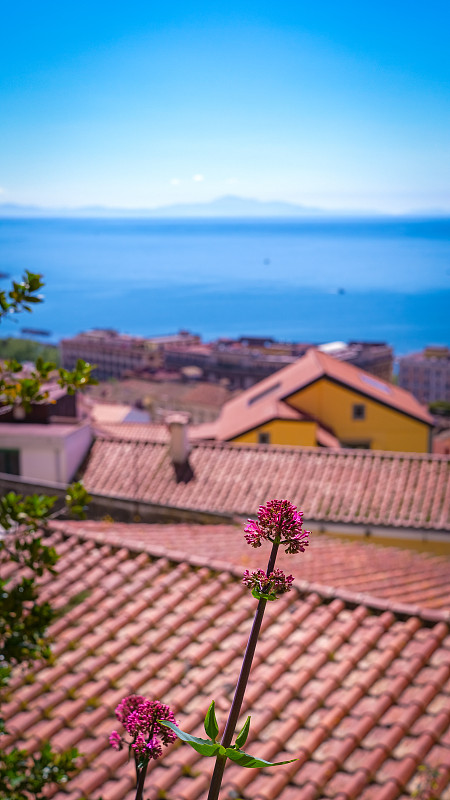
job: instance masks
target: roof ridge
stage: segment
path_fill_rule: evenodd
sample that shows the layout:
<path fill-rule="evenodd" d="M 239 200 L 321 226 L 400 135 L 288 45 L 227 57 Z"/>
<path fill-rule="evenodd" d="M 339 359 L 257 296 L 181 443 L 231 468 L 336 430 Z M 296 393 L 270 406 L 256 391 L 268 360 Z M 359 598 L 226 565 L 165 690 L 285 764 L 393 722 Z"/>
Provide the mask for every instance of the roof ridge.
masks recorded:
<path fill-rule="evenodd" d="M 361 456 L 367 458 L 420 461 L 435 461 L 450 462 L 450 455 L 434 453 L 419 453 L 358 448 L 349 448 L 335 447 L 319 448 L 314 446 L 298 445 L 287 445 L 273 444 L 267 445 L 256 443 L 198 440 L 190 440 L 191 449 L 203 448 L 207 449 L 240 450 L 281 452 L 293 455 L 299 452 L 304 452 L 323 457 L 330 455 L 354 456 Z M 99 438 L 103 441 L 117 442 L 124 442 L 142 446 L 160 445 L 167 448 L 168 442 L 148 439 L 142 440 L 133 439 L 126 436 L 120 437 L 114 437 L 102 434 Z M 327 427 L 320 423 L 326 431 Z"/>
<path fill-rule="evenodd" d="M 331 355 L 315 348 L 317 355 L 317 360 L 321 367 L 325 376 L 332 380 L 336 380 L 336 364 L 343 366 L 349 371 L 350 375 L 358 376 L 361 372 L 371 380 L 372 385 L 376 383 L 382 384 L 391 390 L 394 400 L 394 406 L 400 407 L 395 401 L 396 395 L 399 401 L 413 399 L 417 407 L 418 412 L 420 409 L 430 417 L 429 413 L 423 404 L 408 390 L 379 376 L 348 361 L 335 358 Z M 411 414 L 411 411 L 406 411 L 400 408 L 400 411 Z M 369 393 L 372 398 L 380 400 L 379 398 Z"/>
<path fill-rule="evenodd" d="M 432 624 L 442 622 L 450 624 L 450 610 L 431 609 L 412 604 L 407 604 L 393 601 L 363 592 L 356 592 L 302 579 L 296 579 L 296 583 L 293 588 L 300 594 L 315 593 L 324 601 L 340 600 L 347 606 L 356 606 L 363 605 L 375 613 L 382 613 L 388 611 L 400 618 L 411 617 L 417 617 L 425 624 Z M 218 559 L 211 560 L 204 556 L 189 556 L 183 551 L 152 543 L 147 546 L 144 542 L 125 543 L 120 535 L 109 532 L 90 532 L 81 530 L 74 533 L 65 531 L 63 522 L 56 526 L 63 536 L 93 541 L 100 545 L 107 544 L 112 547 L 125 548 L 131 553 L 145 553 L 154 558 L 164 558 L 175 563 L 185 563 L 195 568 L 206 568 L 218 573 L 227 573 L 235 577 L 241 578 L 244 567 L 237 566 Z"/>
<path fill-rule="evenodd" d="M 323 374 L 326 374 L 326 368 L 323 364 L 321 358 L 323 354 L 319 349 L 319 348 L 315 346 L 311 346 L 301 358 L 303 358 L 308 355 L 316 362 L 316 364 Z"/>

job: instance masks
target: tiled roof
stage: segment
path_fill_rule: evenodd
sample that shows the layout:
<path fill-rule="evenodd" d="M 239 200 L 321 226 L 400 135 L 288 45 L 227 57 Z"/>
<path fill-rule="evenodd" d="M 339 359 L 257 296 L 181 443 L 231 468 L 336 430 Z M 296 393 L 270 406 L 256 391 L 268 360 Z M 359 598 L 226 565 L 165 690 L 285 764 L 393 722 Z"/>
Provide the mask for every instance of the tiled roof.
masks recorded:
<path fill-rule="evenodd" d="M 322 594 L 305 585 L 268 604 L 239 723 L 249 714 L 253 715 L 247 750 L 269 760 L 298 759 L 287 765 L 259 771 L 228 765 L 224 777 L 222 798 L 273 800 L 406 800 L 416 783 L 420 764 L 439 768 L 439 799 L 450 798 L 450 636 L 446 613 L 414 611 L 361 601 L 354 595 Z M 181 727 L 201 737 L 202 719 L 212 698 L 215 702 L 221 728 L 226 718 L 256 604 L 237 576 L 216 563 L 203 567 L 200 560 L 177 561 L 165 556 L 161 544 L 155 558 L 135 546 L 117 548 L 105 537 L 100 541 L 55 532 L 50 539 L 61 555 L 57 577 L 43 580 L 42 595 L 60 610 L 61 616 L 53 625 L 55 663 L 51 665 L 36 664 L 32 676 L 20 672 L 12 679 L 10 701 L 2 708 L 9 734 L 4 745 L 18 744 L 32 751 L 46 738 L 57 748 L 76 746 L 83 754 L 80 773 L 52 795 L 57 800 L 95 800 L 133 800 L 134 770 L 126 751 L 112 751 L 107 736 L 118 725 L 113 716 L 115 706 L 126 694 L 137 693 L 171 704 Z M 213 759 L 204 759 L 186 745 L 176 744 L 149 768 L 145 797 L 149 800 L 205 800 Z M 306 570 L 309 552 L 293 559 L 292 572 Z"/>
<path fill-rule="evenodd" d="M 305 518 L 312 523 L 339 523 L 350 525 L 442 531 L 450 531 L 450 508 L 449 457 L 424 454 L 406 454 L 357 450 L 323 450 L 312 448 L 197 443 L 192 445 L 190 461 L 195 477 L 188 483 L 176 483 L 174 470 L 165 444 L 148 442 L 129 442 L 100 439 L 93 444 L 84 476 L 84 482 L 89 491 L 104 495 L 131 498 L 172 507 L 231 514 L 248 515 L 261 503 L 272 497 L 289 497 L 293 503 L 304 510 Z"/>
<path fill-rule="evenodd" d="M 160 423 L 128 423 L 113 423 L 96 425 L 97 433 L 99 437 L 111 438 L 125 440 L 160 442 L 169 442 L 169 433 L 167 425 Z"/>
<path fill-rule="evenodd" d="M 292 395 L 319 379 L 325 377 L 343 384 L 349 388 L 432 426 L 433 420 L 425 407 L 420 404 L 412 394 L 394 385 L 375 377 L 355 366 L 338 360 L 314 348 L 310 348 L 303 357 L 243 392 L 224 405 L 219 419 L 214 423 L 216 438 L 223 441 L 230 440 L 247 431 L 274 418 L 273 410 L 275 404 L 288 399 Z"/>
<path fill-rule="evenodd" d="M 450 429 L 446 430 L 440 432 L 440 433 L 433 437 L 433 452 L 441 454 L 450 454 Z"/>
<path fill-rule="evenodd" d="M 98 437 L 105 438 L 121 439 L 127 441 L 160 442 L 169 442 L 169 432 L 168 425 L 164 423 L 151 422 L 147 423 L 125 423 L 117 423 L 96 425 L 96 432 Z M 188 436 L 191 441 L 212 438 L 215 436 L 208 436 L 210 426 L 214 425 L 213 421 L 212 423 L 203 423 L 197 426 L 191 425 L 188 428 Z"/>
<path fill-rule="evenodd" d="M 193 386 L 183 395 L 183 404 L 193 404 L 206 405 L 220 407 L 230 398 L 231 393 L 229 389 L 219 384 L 212 384 L 204 382 Z"/>
<path fill-rule="evenodd" d="M 385 381 L 380 378 L 376 377 L 353 365 L 330 356 L 320 351 L 314 349 L 311 356 L 319 362 L 323 375 L 345 384 L 366 395 L 385 404 L 391 405 L 401 411 L 426 422 L 430 425 L 434 424 L 433 419 L 424 405 L 420 404 L 412 394 L 396 385 Z"/>
<path fill-rule="evenodd" d="M 251 422 L 248 421 L 249 415 L 235 414 L 235 409 L 230 415 L 229 410 L 224 411 L 224 416 L 210 422 L 200 424 L 190 428 L 190 439 L 205 440 L 210 439 L 226 441 L 243 432 L 242 419 L 247 419 L 246 425 L 251 425 L 252 429 L 274 420 L 301 421 L 316 422 L 316 439 L 321 445 L 329 447 L 340 447 L 339 441 L 330 430 L 325 428 L 312 416 L 295 408 L 280 400 L 268 397 L 256 405 L 251 414 Z M 232 435 L 226 425 L 227 419 L 233 425 L 233 431 Z M 228 430 L 227 436 L 224 434 Z"/>
<path fill-rule="evenodd" d="M 322 587 L 333 587 L 374 596 L 395 602 L 430 608 L 450 608 L 450 557 L 424 554 L 403 549 L 356 541 L 347 541 L 324 534 L 313 534 L 311 538 L 307 559 L 297 562 L 297 583 L 302 579 Z M 103 521 L 78 522 L 66 521 L 58 524 L 58 529 L 63 525 L 66 532 L 82 535 L 98 541 L 103 539 L 117 546 L 135 547 L 154 554 L 164 541 L 165 553 L 169 548 L 182 557 L 196 557 L 206 564 L 218 559 L 234 567 L 255 569 L 261 566 L 261 550 L 243 546 L 242 525 L 160 524 L 132 524 Z M 286 572 L 293 568 L 293 557 L 280 551 L 277 562 Z"/>
<path fill-rule="evenodd" d="M 90 411 L 93 423 L 109 425 L 124 422 L 126 418 L 133 410 L 133 406 L 119 403 L 110 403 L 92 402 L 91 410 Z"/>

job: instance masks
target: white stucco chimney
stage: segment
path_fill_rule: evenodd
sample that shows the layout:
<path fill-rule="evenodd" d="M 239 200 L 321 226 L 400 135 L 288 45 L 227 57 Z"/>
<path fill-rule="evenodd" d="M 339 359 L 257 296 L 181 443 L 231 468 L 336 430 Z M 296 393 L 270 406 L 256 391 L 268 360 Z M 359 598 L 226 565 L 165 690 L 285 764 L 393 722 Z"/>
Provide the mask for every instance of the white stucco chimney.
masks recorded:
<path fill-rule="evenodd" d="M 190 415 L 181 413 L 173 413 L 165 419 L 170 432 L 169 449 L 170 456 L 174 465 L 183 465 L 187 464 L 189 455 L 188 424 Z"/>

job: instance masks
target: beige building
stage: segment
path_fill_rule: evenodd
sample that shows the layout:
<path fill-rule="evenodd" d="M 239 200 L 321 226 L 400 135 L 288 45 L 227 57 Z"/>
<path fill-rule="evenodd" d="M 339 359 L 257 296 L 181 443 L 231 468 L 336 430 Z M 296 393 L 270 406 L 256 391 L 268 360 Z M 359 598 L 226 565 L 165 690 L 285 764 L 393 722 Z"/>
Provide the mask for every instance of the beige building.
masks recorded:
<path fill-rule="evenodd" d="M 106 330 L 96 329 L 79 334 L 71 339 L 63 339 L 60 343 L 61 361 L 64 368 L 72 370 L 79 358 L 96 365 L 94 374 L 97 379 L 102 380 L 113 378 L 120 379 L 126 372 L 155 371 L 161 367 L 163 362 L 161 345 L 157 341 L 121 334 L 113 330 Z"/>

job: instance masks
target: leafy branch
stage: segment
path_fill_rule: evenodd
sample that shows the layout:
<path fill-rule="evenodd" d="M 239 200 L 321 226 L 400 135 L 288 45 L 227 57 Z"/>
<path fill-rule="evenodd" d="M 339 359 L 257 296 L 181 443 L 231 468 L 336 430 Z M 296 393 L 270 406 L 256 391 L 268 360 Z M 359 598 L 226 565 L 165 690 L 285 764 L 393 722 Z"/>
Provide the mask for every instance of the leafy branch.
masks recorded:
<path fill-rule="evenodd" d="M 50 655 L 49 643 L 46 638 L 46 631 L 55 614 L 48 603 L 39 603 L 36 579 L 46 572 L 53 574 L 58 557 L 54 548 L 44 543 L 42 535 L 35 535 L 39 532 L 45 533 L 49 531 L 49 524 L 52 519 L 65 514 L 81 519 L 85 519 L 87 504 L 91 499 L 81 483 L 77 482 L 67 488 L 64 507 L 54 511 L 57 498 L 43 495 L 32 495 L 27 497 L 11 492 L 0 498 L 0 527 L 5 531 L 0 543 L 0 564 L 13 562 L 31 574 L 18 579 L 4 578 L 0 580 L 0 642 L 1 652 L 0 687 L 7 685 L 13 666 L 27 664 L 39 658 L 48 659 Z"/>
<path fill-rule="evenodd" d="M 0 499 L 0 528 L 5 532 L 0 542 L 0 564 L 15 563 L 27 573 L 20 578 L 0 578 L 0 692 L 8 685 L 13 668 L 19 665 L 26 666 L 38 659 L 50 660 L 51 656 L 50 643 L 46 635 L 48 627 L 56 615 L 48 602 L 39 603 L 37 579 L 47 572 L 54 575 L 58 556 L 54 548 L 44 543 L 42 535 L 48 531 L 51 520 L 64 513 L 84 519 L 90 497 L 80 482 L 68 486 L 64 508 L 54 511 L 57 498 L 41 495 L 23 496 L 10 492 Z M 48 784 L 66 782 L 70 774 L 76 770 L 75 760 L 79 754 L 75 748 L 63 753 L 53 751 L 49 743 L 44 743 L 38 754 L 30 754 L 25 750 L 15 748 L 0 754 L 0 796 L 13 800 L 29 800 L 31 794 L 38 800 L 43 800 L 42 790 Z M 4 721 L 0 718 L 0 733 L 6 733 Z"/>
<path fill-rule="evenodd" d="M 38 357 L 31 371 L 27 374 L 23 374 L 23 365 L 15 359 L 9 359 L 0 364 L 0 391 L 1 403 L 7 410 L 11 406 L 21 406 L 28 413 L 33 403 L 39 403 L 47 400 L 51 402 L 49 390 L 45 387 L 45 383 L 57 368 L 56 363 Z M 32 305 L 42 302 L 43 298 L 37 293 L 44 285 L 41 275 L 26 271 L 20 283 L 13 282 L 10 292 L 0 291 L 0 321 L 22 311 L 32 311 Z M 91 374 L 94 367 L 88 363 L 79 359 L 74 369 L 70 371 L 62 368 L 58 369 L 58 384 L 72 394 L 77 390 L 99 383 Z"/>
<path fill-rule="evenodd" d="M 24 750 L 15 748 L 8 753 L 2 753 L 0 757 L 0 796 L 12 800 L 29 800 L 31 794 L 37 800 L 45 800 L 43 790 L 46 785 L 53 783 L 65 783 L 76 768 L 75 761 L 79 754 L 75 747 L 63 753 L 52 751 L 50 744 L 46 741 L 38 754 L 30 755 Z"/>
<path fill-rule="evenodd" d="M 8 570 L 0 580 L 0 695 L 9 682 L 13 668 L 28 665 L 38 659 L 50 660 L 51 652 L 47 629 L 56 614 L 48 602 L 39 603 L 37 580 L 47 573 L 54 574 L 58 556 L 54 548 L 46 544 L 42 536 L 49 532 L 50 521 L 63 514 L 84 519 L 90 497 L 81 483 L 77 482 L 67 488 L 64 506 L 56 510 L 57 497 L 34 494 L 26 497 L 9 491 L 0 499 L 0 566 L 16 564 L 24 573 L 17 577 L 17 569 L 8 578 Z M 0 796 L 13 800 L 44 800 L 43 790 L 50 784 L 63 784 L 76 769 L 75 761 L 79 754 L 75 747 L 63 753 L 54 752 L 47 741 L 36 754 L 15 747 L 0 754 Z M 0 405 L 4 412 L 18 406 L 28 413 L 33 403 L 51 401 L 49 389 L 45 385 L 56 368 L 56 364 L 39 356 L 32 369 L 25 374 L 19 360 L 9 359 L 0 365 Z M 39 291 L 43 285 L 42 276 L 26 271 L 21 282 L 13 282 L 9 292 L 0 291 L 0 320 L 23 311 L 32 312 L 32 306 L 42 301 Z M 97 381 L 91 377 L 92 366 L 80 360 L 72 372 L 59 368 L 58 384 L 72 394 L 77 390 Z M 0 718 L 0 733 L 6 733 L 4 721 Z"/>
<path fill-rule="evenodd" d="M 207 712 L 204 723 L 205 732 L 210 738 L 206 740 L 193 736 L 183 731 L 170 721 L 158 720 L 159 723 L 171 729 L 179 739 L 187 743 L 202 756 L 219 756 L 223 758 L 229 758 L 241 766 L 249 768 L 257 768 L 280 765 L 290 763 L 298 759 L 278 762 L 270 762 L 264 759 L 254 757 L 241 750 L 247 739 L 249 733 L 251 717 L 249 716 L 237 737 L 234 745 L 226 747 L 216 741 L 219 730 L 215 714 L 215 704 L 213 700 Z"/>
<path fill-rule="evenodd" d="M 36 294 L 44 285 L 42 280 L 42 275 L 30 272 L 26 270 L 20 283 L 15 281 L 12 282 L 12 287 L 9 292 L 2 290 L 0 292 L 0 319 L 13 314 L 24 311 L 31 312 L 32 308 L 31 306 L 42 302 L 43 296 Z"/>

